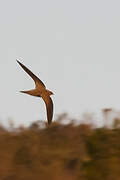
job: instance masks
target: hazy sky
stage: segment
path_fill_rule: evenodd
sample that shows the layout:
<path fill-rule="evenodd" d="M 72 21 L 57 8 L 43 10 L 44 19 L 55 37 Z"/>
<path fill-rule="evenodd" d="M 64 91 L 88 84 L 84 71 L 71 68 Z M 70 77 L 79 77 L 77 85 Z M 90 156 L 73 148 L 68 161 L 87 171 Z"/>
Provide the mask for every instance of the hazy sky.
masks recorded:
<path fill-rule="evenodd" d="M 34 83 L 15 61 L 18 59 L 35 73 L 46 85 L 49 90 L 53 91 L 55 95 L 52 98 L 54 102 L 54 111 L 55 115 L 64 112 L 68 112 L 74 117 L 79 117 L 83 111 L 97 111 L 106 107 L 111 107 L 120 109 L 120 0 L 37 0 L 0 0 L 0 81 L 1 85 L 0 90 L 0 118 L 2 122 L 7 123 L 9 117 L 13 118 L 17 124 L 26 123 L 40 119 L 46 119 L 46 114 L 44 102 L 41 99 L 19 93 L 20 90 L 30 89 L 34 87 Z"/>

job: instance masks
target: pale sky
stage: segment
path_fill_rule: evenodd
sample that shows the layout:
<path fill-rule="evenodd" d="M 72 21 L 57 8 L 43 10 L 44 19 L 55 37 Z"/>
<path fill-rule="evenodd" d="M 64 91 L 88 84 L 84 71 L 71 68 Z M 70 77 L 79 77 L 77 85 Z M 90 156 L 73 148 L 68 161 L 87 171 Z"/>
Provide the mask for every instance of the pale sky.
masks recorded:
<path fill-rule="evenodd" d="M 26 90 L 34 88 L 34 83 L 16 62 L 16 59 L 18 59 L 35 73 L 46 85 L 49 90 L 53 91 L 55 95 L 52 97 L 54 104 L 54 119 L 58 113 L 67 112 L 74 117 L 80 117 L 81 113 L 87 111 L 96 112 L 103 108 L 107 108 L 111 107 L 120 109 L 120 0 L 37 0 L 0 0 L 0 81 L 1 85 L 0 92 L 0 122 L 7 123 L 9 118 L 13 118 L 16 124 L 28 124 L 40 119 L 45 120 L 46 118 L 46 112 L 44 103 L 41 99 L 19 93 L 20 90 Z"/>

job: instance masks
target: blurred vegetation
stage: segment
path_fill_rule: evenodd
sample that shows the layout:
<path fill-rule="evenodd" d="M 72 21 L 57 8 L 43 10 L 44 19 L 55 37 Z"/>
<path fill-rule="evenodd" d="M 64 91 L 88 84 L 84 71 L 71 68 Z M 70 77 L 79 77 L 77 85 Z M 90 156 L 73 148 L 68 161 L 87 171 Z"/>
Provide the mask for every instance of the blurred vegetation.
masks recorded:
<path fill-rule="evenodd" d="M 65 179 L 74 180 L 102 180 L 100 179 L 109 180 L 120 180 L 120 122 L 119 117 L 115 119 L 111 128 L 105 126 L 100 128 L 95 128 L 92 124 L 88 123 L 75 125 L 73 123 L 73 119 L 67 124 L 61 124 L 61 120 L 68 116 L 65 114 L 59 116 L 58 121 L 54 122 L 49 128 L 44 122 L 35 122 L 28 128 L 20 127 L 15 129 L 12 123 L 12 131 L 6 130 L 1 125 L 0 130 L 0 180 L 67 180 Z"/>

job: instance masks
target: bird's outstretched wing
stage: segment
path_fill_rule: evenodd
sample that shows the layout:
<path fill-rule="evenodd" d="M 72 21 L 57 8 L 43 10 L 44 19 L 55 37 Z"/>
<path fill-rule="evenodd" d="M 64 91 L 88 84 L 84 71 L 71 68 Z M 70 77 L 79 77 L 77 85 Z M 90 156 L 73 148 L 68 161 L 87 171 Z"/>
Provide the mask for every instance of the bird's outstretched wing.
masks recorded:
<path fill-rule="evenodd" d="M 48 124 L 50 125 L 52 121 L 53 113 L 53 102 L 51 98 L 49 97 L 51 96 L 46 96 L 48 97 L 42 97 L 46 105 L 47 116 Z"/>
<path fill-rule="evenodd" d="M 35 81 L 36 87 L 41 86 L 43 86 L 45 89 L 45 86 L 43 82 L 35 75 L 24 65 L 17 60 L 17 61 L 22 68 L 29 74 L 34 81 Z"/>

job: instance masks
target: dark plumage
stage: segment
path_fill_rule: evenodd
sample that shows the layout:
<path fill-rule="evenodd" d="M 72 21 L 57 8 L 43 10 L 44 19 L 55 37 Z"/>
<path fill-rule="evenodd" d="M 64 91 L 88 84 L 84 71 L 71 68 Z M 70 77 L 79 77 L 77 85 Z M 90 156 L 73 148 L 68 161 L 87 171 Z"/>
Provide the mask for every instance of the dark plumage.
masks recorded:
<path fill-rule="evenodd" d="M 46 105 L 47 115 L 48 124 L 51 124 L 53 115 L 53 103 L 51 98 L 49 97 L 54 94 L 50 91 L 46 89 L 46 87 L 42 81 L 35 75 L 24 65 L 17 60 L 17 61 L 22 68 L 29 74 L 34 81 L 35 83 L 35 89 L 26 91 L 20 91 L 20 92 L 28 94 L 33 96 L 42 97 L 42 98 L 44 101 Z"/>

